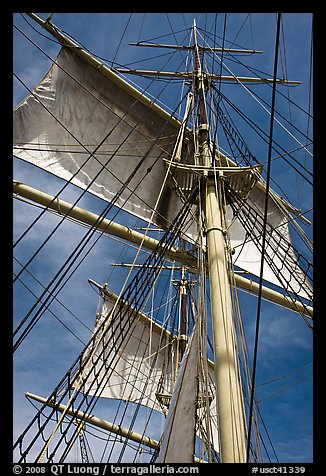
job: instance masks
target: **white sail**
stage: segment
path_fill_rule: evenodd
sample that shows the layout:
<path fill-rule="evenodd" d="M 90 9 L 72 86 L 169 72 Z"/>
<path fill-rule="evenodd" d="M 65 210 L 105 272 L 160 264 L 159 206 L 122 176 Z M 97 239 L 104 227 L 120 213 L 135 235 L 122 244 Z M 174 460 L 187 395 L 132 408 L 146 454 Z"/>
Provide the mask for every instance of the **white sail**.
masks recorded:
<path fill-rule="evenodd" d="M 89 395 L 97 394 L 104 398 L 119 399 L 128 401 L 143 405 L 160 412 L 166 415 L 171 402 L 171 396 L 177 389 L 177 379 L 182 371 L 180 367 L 180 355 L 178 337 L 150 319 L 140 312 L 128 330 L 122 343 L 115 349 L 114 341 L 107 343 L 110 338 L 119 328 L 118 320 L 113 322 L 105 341 L 95 342 L 96 350 L 85 372 L 87 376 L 87 381 L 83 383 L 82 390 Z M 218 434 L 214 377 L 214 364 L 207 359 L 209 381 L 207 386 L 209 390 L 205 390 L 209 397 L 209 416 L 207 412 L 207 406 L 203 404 L 198 405 L 197 411 L 198 421 L 197 430 L 198 437 L 204 437 L 209 440 L 213 448 L 218 452 Z M 112 310 L 115 302 L 109 298 L 104 300 L 101 314 L 94 329 L 94 334 Z M 109 355 L 116 355 L 110 365 L 102 365 Z M 83 359 L 87 360 L 93 349 L 89 347 Z M 95 366 L 91 362 L 102 354 L 102 358 Z M 198 356 L 193 343 L 192 355 Z M 189 345 L 187 349 L 185 356 L 189 354 Z M 191 374 L 195 370 L 191 364 Z M 103 344 L 106 348 L 103 352 Z"/>
<path fill-rule="evenodd" d="M 121 78 L 117 69 L 106 67 L 87 51 L 97 50 L 95 45 L 78 46 L 51 23 L 51 15 L 44 21 L 30 14 L 63 45 L 57 59 L 34 90 L 14 111 L 14 151 L 19 167 L 17 181 L 23 180 L 27 169 L 37 172 L 34 181 L 45 174 L 31 164 L 62 179 L 70 191 L 69 182 L 83 189 L 79 201 L 87 191 L 108 202 L 104 211 L 112 211 L 111 203 L 126 211 L 167 231 L 160 241 L 133 231 L 119 223 L 109 224 L 119 240 L 138 240 L 119 254 L 121 244 L 110 247 L 109 230 L 97 227 L 100 217 L 79 208 L 80 216 L 70 216 L 72 204 L 63 211 L 61 197 L 40 195 L 41 213 L 25 217 L 19 201 L 24 197 L 15 190 L 17 205 L 15 282 L 33 295 L 32 305 L 25 309 L 32 297 L 18 301 L 15 322 L 16 375 L 22 374 L 20 346 L 45 312 L 54 316 L 39 327 L 30 342 L 42 334 L 54 336 L 48 343 L 51 364 L 62 357 L 62 347 L 69 350 L 69 368 L 59 382 L 47 385 L 54 391 L 36 400 L 42 404 L 30 422 L 19 417 L 14 448 L 18 463 L 71 461 L 79 442 L 82 463 L 87 463 L 89 448 L 93 461 L 144 463 L 240 462 L 247 442 L 249 463 L 270 461 L 270 447 L 280 462 L 268 432 L 268 426 L 287 425 L 285 415 L 272 410 L 266 419 L 260 412 L 258 404 L 279 393 L 261 386 L 279 380 L 277 375 L 292 375 L 306 362 L 308 346 L 300 334 L 287 337 L 296 320 L 286 325 L 287 312 L 281 313 L 285 340 L 280 336 L 278 317 L 271 306 L 257 306 L 266 325 L 261 327 L 265 370 L 255 378 L 256 359 L 252 370 L 250 364 L 252 339 L 247 340 L 253 304 L 252 296 L 237 296 L 237 282 L 246 281 L 245 289 L 252 291 L 249 279 L 237 276 L 239 267 L 258 277 L 264 257 L 264 279 L 306 299 L 313 299 L 310 287 L 311 264 L 301 252 L 311 245 L 307 236 L 303 245 L 295 236 L 298 252 L 291 244 L 288 221 L 308 209 L 306 198 L 298 195 L 299 211 L 271 192 L 267 214 L 264 218 L 266 194 L 261 174 L 263 169 L 241 138 L 246 126 L 237 130 L 234 113 L 245 111 L 248 103 L 235 93 L 234 104 L 224 93 L 224 81 L 231 80 L 238 92 L 246 83 L 265 82 L 265 78 L 238 77 L 239 63 L 230 77 L 222 76 L 233 53 L 255 54 L 255 50 L 241 50 L 217 44 L 217 15 L 215 19 L 214 49 L 209 46 L 194 20 L 188 43 L 175 35 L 176 45 L 141 42 L 137 45 L 176 49 L 168 59 L 179 57 L 167 73 L 162 63 L 151 75 L 176 78 L 183 85 L 178 106 L 165 88 L 167 79 L 152 88 L 153 101 Z M 96 271 L 98 279 L 120 288 L 124 274 L 117 265 L 133 266 L 118 296 L 97 284 L 104 302 L 101 312 L 97 306 L 95 328 L 87 345 L 81 323 L 89 321 L 90 307 L 81 300 L 85 294 L 81 285 L 82 266 L 92 251 L 92 271 L 84 267 L 87 277 Z M 287 187 L 301 163 L 287 150 L 296 148 L 293 122 L 292 139 L 273 149 L 279 155 L 279 189 L 294 197 Z M 46 223 L 38 220 L 54 201 L 52 221 L 59 224 L 42 240 Z M 261 162 L 264 146 L 252 132 L 250 147 Z M 73 241 L 68 234 L 78 220 L 90 227 Z M 293 370 L 292 363 L 283 358 L 284 343 L 288 354 L 300 353 L 300 367 Z M 261 140 L 269 118 L 257 114 L 259 129 L 252 124 Z M 109 276 L 104 258 L 108 253 L 117 257 Z M 60 346 L 55 341 L 57 322 L 72 334 L 60 335 Z M 133 14 L 131 14 L 111 65 L 116 61 Z M 64 304 L 74 295 L 78 297 L 73 314 Z M 75 333 L 62 308 L 79 321 Z M 157 106 L 163 95 L 169 103 L 171 114 Z M 178 287 L 179 301 L 170 297 L 172 285 Z M 288 155 L 291 173 L 280 168 Z M 143 314 L 150 304 L 155 321 Z M 145 258 L 139 244 L 154 251 Z M 59 239 L 45 248 L 57 229 Z M 295 432 L 297 448 L 304 433 Z M 181 259 L 182 267 L 164 262 Z M 171 228 L 185 200 L 187 205 Z M 138 39 L 146 27 L 145 13 Z M 18 68 L 22 78 L 26 79 L 26 68 Z M 183 49 L 190 52 L 182 66 Z M 173 269 L 170 286 L 166 273 Z M 250 86 L 253 99 L 260 98 Z M 137 63 L 137 52 L 129 66 Z M 264 99 L 268 113 L 268 91 Z M 79 341 L 75 349 L 71 335 Z M 184 81 L 179 68 L 186 70 Z M 135 262 L 139 272 L 133 276 Z M 288 350 L 288 342 L 297 342 Z M 59 366 L 52 374 L 61 373 Z M 259 422 L 265 429 L 261 435 Z"/>
<path fill-rule="evenodd" d="M 134 175 L 115 203 L 118 206 L 139 217 L 149 221 L 159 193 L 166 171 L 162 159 L 170 155 L 177 137 L 178 129 L 162 118 L 156 111 L 144 105 L 142 101 L 143 96 L 140 92 L 137 99 L 74 53 L 69 48 L 63 47 L 53 65 L 34 90 L 20 105 L 14 113 L 14 137 L 15 155 L 54 174 L 108 201 L 112 201 L 117 193 L 124 185 L 133 171 Z M 170 223 L 181 205 L 177 195 L 167 186 L 157 207 L 157 212 L 153 219 L 154 223 L 163 227 Z M 112 73 L 112 79 L 118 77 Z"/>
<path fill-rule="evenodd" d="M 176 375 L 175 368 L 178 356 L 177 339 L 173 334 L 167 331 L 162 327 L 155 324 L 141 313 L 134 321 L 128 330 L 122 344 L 115 348 L 114 340 L 103 350 L 103 343 L 96 343 L 97 347 L 94 357 L 103 354 L 102 358 L 97 365 L 89 364 L 92 370 L 83 388 L 87 392 L 92 396 L 96 391 L 101 397 L 126 400 L 144 405 L 164 413 L 167 408 L 155 394 L 166 395 L 171 395 Z M 100 317 L 94 329 L 94 334 L 111 311 L 114 305 L 111 301 L 105 299 Z M 108 338 L 113 334 L 119 331 L 119 319 L 113 322 Z M 99 370 L 104 360 L 105 362 L 109 355 L 115 355 L 113 362 Z M 85 360 L 92 351 L 91 347 L 85 355 Z"/>
<path fill-rule="evenodd" d="M 173 188 L 163 181 L 167 171 L 163 159 L 170 157 L 181 124 L 176 119 L 168 121 L 169 115 L 159 114 L 156 108 L 149 107 L 148 101 L 144 105 L 144 96 L 135 90 L 131 94 L 129 85 L 112 73 L 106 76 L 75 54 L 71 48 L 63 47 L 53 65 L 31 94 L 21 103 L 14 113 L 14 155 L 42 168 L 108 201 L 114 200 L 117 193 L 116 205 L 137 216 L 165 228 L 171 223 L 182 206 L 182 202 Z M 286 256 L 281 247 L 273 251 L 267 247 L 266 252 L 271 252 L 276 266 L 285 278 L 282 283 L 266 261 L 264 265 L 264 279 L 308 299 L 310 289 L 300 268 L 293 263 L 286 269 L 281 265 Z M 256 276 L 260 275 L 261 253 L 236 218 L 229 228 L 231 245 L 235 250 L 235 264 Z M 273 229 L 281 230 L 283 236 L 290 243 L 287 221 L 289 216 L 271 200 L 269 205 L 268 222 Z M 248 200 L 258 211 L 263 212 L 265 193 L 254 187 Z M 193 163 L 194 151 L 192 140 L 186 140 L 182 153 L 182 162 Z M 197 226 L 194 222 L 187 225 L 186 236 L 191 240 L 197 240 Z M 160 188 L 158 184 L 165 183 L 161 197 L 157 205 Z M 156 204 L 156 212 L 151 215 Z M 257 230 L 252 233 L 260 234 Z"/>
<path fill-rule="evenodd" d="M 266 241 L 265 254 L 269 256 L 278 272 L 277 274 L 264 259 L 263 278 L 269 282 L 282 287 L 298 295 L 307 299 L 311 299 L 312 293 L 312 289 L 299 266 L 295 255 L 291 245 L 291 240 L 288 225 L 288 217 L 280 208 L 270 196 L 268 206 L 268 238 Z M 262 235 L 260 227 L 256 226 L 252 228 L 250 237 L 242 225 L 237 219 L 232 222 L 232 210 L 228 205 L 226 217 L 228 221 L 231 225 L 229 230 L 231 245 L 234 251 L 233 259 L 233 263 L 243 269 L 257 276 L 260 276 L 261 256 L 254 241 L 254 237 L 262 245 Z M 258 212 L 262 217 L 264 212 L 266 194 L 257 187 L 254 187 L 247 200 L 254 213 Z M 279 273 L 281 280 L 277 277 Z"/>

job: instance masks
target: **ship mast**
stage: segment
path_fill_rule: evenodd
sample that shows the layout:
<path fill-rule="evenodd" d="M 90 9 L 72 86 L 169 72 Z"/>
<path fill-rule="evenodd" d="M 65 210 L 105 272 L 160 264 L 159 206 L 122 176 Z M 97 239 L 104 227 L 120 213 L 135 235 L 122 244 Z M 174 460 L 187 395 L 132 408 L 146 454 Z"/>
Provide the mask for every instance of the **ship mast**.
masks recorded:
<path fill-rule="evenodd" d="M 222 200 L 222 184 L 221 179 L 223 172 L 217 170 L 214 178 L 208 173 L 204 176 L 205 198 L 205 214 L 207 247 L 208 269 L 210 281 L 210 292 L 215 370 L 217 411 L 219 426 L 220 448 L 220 462 L 244 462 L 245 448 L 245 435 L 241 388 L 238 371 L 235 347 L 235 340 L 230 290 L 225 253 L 226 247 L 225 235 L 223 226 L 225 222 Z M 206 166 L 212 166 L 212 155 L 209 140 L 209 127 L 205 103 L 205 81 L 206 77 L 202 67 L 197 38 L 196 24 L 194 23 L 195 86 L 197 90 L 199 99 L 199 125 L 198 136 L 201 165 Z"/>
<path fill-rule="evenodd" d="M 158 76 L 180 77 L 192 80 L 193 95 L 189 95 L 184 121 L 181 125 L 176 119 L 168 118 L 166 112 L 155 106 L 157 114 L 181 129 L 169 166 L 170 170 L 199 177 L 201 194 L 197 199 L 203 201 L 202 209 L 206 244 L 207 267 L 210 283 L 210 294 L 216 392 L 216 403 L 218 419 L 220 462 L 227 463 L 245 462 L 246 454 L 246 432 L 245 415 L 236 344 L 235 326 L 233 318 L 227 252 L 228 248 L 225 217 L 224 188 L 226 179 L 240 173 L 244 183 L 243 187 L 251 190 L 253 174 L 250 167 L 239 167 L 227 160 L 228 167 L 224 166 L 226 157 L 219 152 L 215 155 L 210 140 L 210 126 L 206 106 L 206 95 L 211 81 L 218 79 L 225 81 L 252 82 L 272 82 L 268 79 L 235 77 L 210 74 L 204 71 L 203 57 L 208 48 L 199 45 L 197 38 L 197 28 L 194 20 L 194 42 L 192 46 L 185 47 L 169 45 L 146 44 L 137 43 L 138 46 L 149 46 L 192 50 L 194 63 L 193 72 L 175 72 L 123 70 L 118 68 L 110 70 L 79 48 L 75 52 L 99 69 L 114 82 L 120 85 L 120 79 L 114 71 L 132 74 L 143 73 L 147 75 Z M 42 200 L 51 208 L 62 211 L 62 205 L 66 206 L 67 214 L 88 223 L 96 224 L 102 230 L 141 244 L 150 249 L 155 249 L 157 241 L 107 220 L 99 219 L 93 214 L 88 213 L 86 217 L 82 209 L 65 204 L 43 194 Z M 196 124 L 196 148 L 198 162 L 192 165 L 180 162 L 187 119 L 191 101 L 197 101 L 198 118 Z M 180 288 L 182 319 L 180 350 L 182 355 L 185 351 L 186 315 L 186 288 L 185 269 L 183 266 Z M 180 262 L 190 271 L 196 272 L 196 259 L 184 250 L 169 249 L 165 255 Z M 67 39 L 48 22 L 44 22 L 32 14 L 29 15 L 61 41 L 61 43 L 70 45 L 71 40 Z M 142 436 L 135 433 L 130 434 L 110 423 L 105 422 L 106 429 L 128 437 L 139 443 L 146 445 Z M 17 183 L 13 186 L 17 192 L 24 190 L 34 198 L 33 190 Z M 138 92 L 127 86 L 123 86 L 129 94 L 138 98 Z M 148 446 L 157 449 L 160 443 L 148 438 Z M 268 295 L 270 299 L 280 299 L 276 292 Z M 58 410 L 68 414 L 70 410 L 61 406 Z M 145 99 L 142 99 L 144 105 L 155 107 Z M 287 305 L 298 310 L 298 306 L 295 302 Z M 252 285 L 247 283 L 242 286 L 252 290 Z M 241 280 L 246 282 L 245 278 L 234 277 Z M 281 83 L 286 80 L 276 80 Z M 246 184 L 246 172 L 248 180 Z M 84 418 L 83 414 L 78 415 Z"/>

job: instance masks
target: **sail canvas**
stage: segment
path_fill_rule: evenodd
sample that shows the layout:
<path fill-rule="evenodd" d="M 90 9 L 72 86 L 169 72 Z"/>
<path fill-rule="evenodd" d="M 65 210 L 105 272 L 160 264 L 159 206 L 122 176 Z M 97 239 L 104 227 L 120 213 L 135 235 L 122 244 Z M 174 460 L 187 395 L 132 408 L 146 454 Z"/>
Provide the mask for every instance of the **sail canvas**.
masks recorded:
<path fill-rule="evenodd" d="M 63 47 L 53 65 L 31 94 L 14 111 L 14 151 L 15 155 L 120 207 L 136 216 L 164 228 L 168 228 L 184 203 L 173 187 L 169 186 L 164 159 L 171 157 L 173 149 L 181 123 L 175 120 L 172 124 L 154 109 L 144 104 L 142 94 L 121 86 L 127 83 L 120 79 L 118 85 L 114 72 L 109 78 L 83 60 L 70 49 Z M 250 238 L 237 218 L 233 219 L 229 205 L 228 208 L 229 223 L 228 228 L 231 244 L 235 251 L 235 265 L 257 276 L 260 276 L 261 255 L 254 241 Z M 288 215 L 270 198 L 268 217 L 271 227 L 290 241 L 287 223 Z M 291 283 L 289 290 L 307 298 L 311 288 L 295 262 L 287 272 L 286 281 Z M 248 199 L 261 214 L 264 209 L 264 193 L 255 186 Z M 265 260 L 263 278 L 272 283 L 284 287 L 275 272 Z M 194 148 L 191 140 L 187 140 L 182 151 L 183 163 L 192 163 L 194 155 Z M 183 237 L 194 243 L 197 239 L 197 224 L 193 221 L 187 223 Z M 286 258 L 280 247 L 271 251 L 273 260 L 279 265 Z M 262 241 L 257 230 L 258 240 Z M 162 191 L 158 185 L 162 183 Z"/>
<path fill-rule="evenodd" d="M 303 81 L 309 79 L 309 14 L 220 14 L 209 14 L 145 14 L 32 14 L 15 14 L 15 86 L 19 83 L 14 118 L 15 271 L 14 354 L 15 361 L 14 456 L 16 463 L 40 462 L 157 463 L 197 463 L 309 461 L 311 457 L 311 420 L 312 284 L 311 195 L 306 192 L 312 177 L 310 159 L 310 93 L 296 104 Z M 272 79 L 272 63 L 276 21 L 281 45 L 278 80 Z M 288 21 L 295 39 L 290 55 L 285 43 Z M 94 23 L 101 47 L 91 41 Z M 265 217 L 266 187 L 270 180 L 271 188 Z M 35 51 L 31 57 L 16 35 Z M 275 112 L 270 103 L 271 91 L 276 92 Z M 272 169 L 266 167 L 267 147 L 271 155 Z M 116 28 L 125 27 L 120 41 L 115 36 Z M 269 112 L 276 113 L 273 135 Z M 129 47 L 139 34 L 137 48 Z M 176 20 L 180 31 L 172 31 Z M 258 280 L 263 265 L 263 282 Z"/>

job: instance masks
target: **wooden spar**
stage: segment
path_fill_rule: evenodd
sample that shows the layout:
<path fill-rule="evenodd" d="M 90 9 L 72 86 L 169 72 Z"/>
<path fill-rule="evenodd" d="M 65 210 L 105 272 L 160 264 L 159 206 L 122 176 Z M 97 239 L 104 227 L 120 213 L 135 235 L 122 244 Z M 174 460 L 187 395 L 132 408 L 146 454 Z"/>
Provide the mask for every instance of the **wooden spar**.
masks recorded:
<path fill-rule="evenodd" d="M 26 14 L 35 21 L 58 40 L 62 46 L 67 46 L 73 48 L 74 51 L 87 62 L 93 66 L 111 81 L 139 101 L 154 111 L 165 120 L 177 128 L 179 128 L 181 124 L 176 118 L 163 109 L 116 74 L 114 73 L 112 69 L 105 66 L 102 62 L 95 58 L 79 45 L 63 34 L 49 21 L 44 21 L 39 17 L 33 13 L 28 13 Z"/>
<path fill-rule="evenodd" d="M 144 239 L 144 235 L 127 227 L 97 215 L 93 213 L 62 200 L 18 182 L 13 182 L 13 189 L 14 192 L 60 213 L 81 221 L 91 226 L 96 226 L 98 229 L 129 241 L 139 246 Z M 180 262 L 191 268 L 197 265 L 197 260 L 186 251 L 182 251 L 171 247 L 166 252 L 166 257 Z M 147 236 L 145 238 L 147 249 L 154 250 L 159 243 L 159 241 Z"/>
<path fill-rule="evenodd" d="M 114 71 L 124 74 L 132 74 L 148 76 L 157 76 L 174 78 L 178 78 L 193 79 L 193 73 L 186 71 L 174 72 L 168 71 L 166 72 L 158 70 L 157 71 L 147 70 L 141 70 L 122 68 L 114 68 Z M 258 83 L 263 84 L 272 83 L 273 79 L 269 78 L 251 77 L 234 76 L 218 75 L 214 74 L 204 73 L 205 78 L 208 80 L 224 81 L 234 83 Z M 302 83 L 298 81 L 293 81 L 278 79 L 276 82 L 279 84 L 287 84 L 298 85 Z"/>
<path fill-rule="evenodd" d="M 146 315 L 139 311 L 135 311 L 137 312 L 137 318 L 144 324 L 148 327 L 152 328 L 154 332 L 158 334 L 163 336 L 165 341 L 168 340 L 176 339 L 178 336 L 174 334 L 159 324 L 154 321 Z M 89 277 L 88 282 L 97 287 L 100 292 L 109 300 L 114 303 L 119 299 L 118 295 L 109 290 L 106 286 L 102 286 L 98 283 Z M 214 363 L 209 359 L 207 359 L 208 365 L 212 370 L 214 367 Z M 127 306 L 134 311 L 135 308 L 126 303 L 125 306 Z"/>
<path fill-rule="evenodd" d="M 155 440 L 128 429 L 125 428 L 120 425 L 115 424 L 94 416 L 80 411 L 74 411 L 67 409 L 66 405 L 60 404 L 53 401 L 49 401 L 45 398 L 26 392 L 26 397 L 31 398 L 43 404 L 53 408 L 61 413 L 65 412 L 65 413 L 78 419 L 82 421 L 90 424 L 97 427 L 114 433 L 120 436 L 125 437 L 140 444 L 144 445 L 153 449 L 157 449 L 159 446 L 159 442 Z"/>
<path fill-rule="evenodd" d="M 66 409 L 66 405 L 55 403 L 57 402 L 49 401 L 43 397 L 33 394 L 29 392 L 25 392 L 25 396 L 52 408 L 53 408 L 61 413 L 65 412 L 67 414 L 74 417 L 78 420 L 90 424 L 94 426 L 111 432 L 118 435 L 129 439 L 139 444 L 146 446 L 155 450 L 159 448 L 160 443 L 156 440 L 145 436 L 126 428 L 108 421 L 104 420 L 93 415 L 86 414 L 85 412 L 79 411 L 76 412 L 68 409 Z M 207 463 L 203 460 L 196 457 L 194 459 L 194 463 Z"/>
<path fill-rule="evenodd" d="M 144 235 L 127 227 L 106 219 L 84 209 L 72 205 L 72 204 L 19 182 L 13 181 L 13 192 L 18 195 L 45 206 L 54 211 L 68 216 L 91 226 L 95 226 L 102 231 L 126 240 L 132 243 L 139 244 L 142 242 L 144 247 L 150 250 L 154 249 L 159 245 L 159 241 L 155 239 Z M 307 315 L 311 319 L 313 315 L 313 308 L 309 306 L 304 306 L 298 301 L 293 301 L 286 296 L 263 285 L 262 290 L 262 297 L 296 312 Z M 197 272 L 197 261 L 191 254 L 186 251 L 171 248 L 165 251 L 165 256 L 186 266 L 188 271 L 193 273 Z M 235 282 L 238 287 L 254 293 L 258 293 L 258 284 L 251 280 L 235 274 L 234 277 Z"/>
<path fill-rule="evenodd" d="M 299 313 L 305 315 L 312 320 L 313 314 L 313 309 L 311 306 L 307 306 L 298 301 L 292 301 L 290 297 L 283 295 L 272 289 L 265 286 L 263 286 L 262 296 L 266 299 L 272 302 L 282 305 L 282 306 Z M 235 274 L 235 280 L 238 287 L 249 291 L 257 295 L 259 291 L 259 284 L 255 282 L 240 275 Z"/>
<path fill-rule="evenodd" d="M 137 319 L 142 323 L 159 335 L 164 336 L 164 340 L 172 340 L 178 337 L 154 321 L 140 311 L 131 306 L 125 301 L 123 306 L 131 309 L 137 313 Z M 105 287 L 97 283 L 93 280 L 89 278 L 88 281 L 91 284 L 97 287 L 104 296 L 107 299 L 111 302 L 114 303 L 119 299 L 118 295 L 117 295 Z"/>
<path fill-rule="evenodd" d="M 178 45 L 162 44 L 154 43 L 140 42 L 135 43 L 128 43 L 132 46 L 152 47 L 163 48 L 182 50 L 193 50 L 195 46 L 191 45 Z M 209 47 L 205 47 L 198 45 L 199 49 L 203 51 L 207 51 L 212 52 L 210 51 L 229 53 L 236 53 L 236 54 L 240 53 L 251 54 L 262 53 L 262 51 L 258 50 L 239 49 L 229 48 Z"/>

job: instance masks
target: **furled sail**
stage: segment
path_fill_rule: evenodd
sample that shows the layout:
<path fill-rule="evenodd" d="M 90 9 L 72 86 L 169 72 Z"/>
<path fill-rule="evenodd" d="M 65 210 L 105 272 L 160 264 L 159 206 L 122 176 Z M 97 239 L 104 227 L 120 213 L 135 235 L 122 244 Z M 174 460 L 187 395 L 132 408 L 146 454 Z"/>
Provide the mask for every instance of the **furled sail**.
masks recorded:
<path fill-rule="evenodd" d="M 109 75 L 105 75 L 77 55 L 72 48 L 62 47 L 60 53 L 48 72 L 32 92 L 14 111 L 14 153 L 17 157 L 36 165 L 120 207 L 136 216 L 167 229 L 182 206 L 182 202 L 175 189 L 166 180 L 166 167 L 163 160 L 171 156 L 181 123 L 158 107 L 150 106 L 150 101 L 111 71 Z M 281 245 L 265 249 L 273 257 L 264 264 L 264 279 L 304 298 L 311 298 L 310 286 L 297 263 L 293 252 L 286 250 Z M 230 222 L 228 229 L 236 265 L 259 277 L 261 257 L 256 241 L 261 242 L 260 230 L 254 226 L 251 231 L 257 240 L 252 239 L 238 218 L 233 220 L 228 206 Z M 291 243 L 287 224 L 288 216 L 272 199 L 269 206 L 268 221 L 270 228 L 283 236 L 287 243 Z M 254 186 L 247 202 L 262 213 L 265 193 Z M 183 146 L 181 156 L 184 163 L 194 163 L 194 146 L 190 134 Z M 197 224 L 187 224 L 186 235 L 190 240 L 197 240 Z M 290 256 L 290 265 L 284 268 L 283 262 Z M 279 274 L 286 278 L 280 281 Z"/>
<path fill-rule="evenodd" d="M 171 402 L 160 446 L 160 450 L 157 463 L 193 463 L 194 459 L 194 438 L 196 423 L 196 414 L 198 394 L 198 326 L 196 326 L 191 338 L 191 340 L 183 357 Z M 182 445 L 179 444 L 182 440 Z"/>

